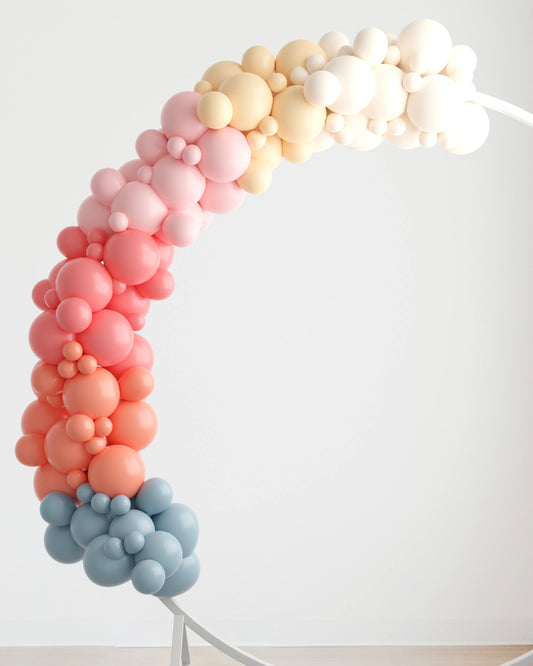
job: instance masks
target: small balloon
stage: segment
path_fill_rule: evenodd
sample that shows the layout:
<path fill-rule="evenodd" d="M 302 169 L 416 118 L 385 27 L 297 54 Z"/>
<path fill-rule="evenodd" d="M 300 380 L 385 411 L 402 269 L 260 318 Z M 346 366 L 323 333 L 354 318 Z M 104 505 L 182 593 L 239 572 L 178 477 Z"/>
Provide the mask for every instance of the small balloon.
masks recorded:
<path fill-rule="evenodd" d="M 109 534 L 123 539 L 129 534 L 134 532 L 142 534 L 144 536 L 155 531 L 154 523 L 150 517 L 145 513 L 137 509 L 132 509 L 127 514 L 113 518 L 109 528 Z"/>
<path fill-rule="evenodd" d="M 105 547 L 110 538 L 108 535 L 101 535 L 92 540 L 87 547 L 83 556 L 83 563 L 84 569 L 88 577 L 95 583 L 102 586 L 114 586 L 119 585 L 129 580 L 134 564 L 133 557 L 126 554 L 119 559 L 113 559 L 107 556 L 105 551 Z"/>
<path fill-rule="evenodd" d="M 163 566 L 158 561 L 147 559 L 136 564 L 132 572 L 131 578 L 134 586 L 137 591 L 143 594 L 154 594 L 162 588 L 166 578 Z"/>

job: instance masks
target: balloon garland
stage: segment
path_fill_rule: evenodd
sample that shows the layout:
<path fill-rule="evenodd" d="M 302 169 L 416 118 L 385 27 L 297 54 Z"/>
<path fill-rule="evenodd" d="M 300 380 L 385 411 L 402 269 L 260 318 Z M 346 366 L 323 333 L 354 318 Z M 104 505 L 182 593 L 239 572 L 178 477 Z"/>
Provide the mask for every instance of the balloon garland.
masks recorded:
<path fill-rule="evenodd" d="M 64 258 L 33 288 L 33 301 L 41 310 L 29 332 L 30 346 L 38 358 L 30 379 L 36 398 L 24 411 L 15 455 L 22 464 L 36 467 L 34 485 L 43 519 L 48 523 L 44 539 L 48 554 L 65 564 L 82 560 L 87 577 L 101 586 L 119 585 L 130 579 L 138 592 L 169 598 L 190 589 L 200 575 L 196 549 L 199 525 L 193 511 L 182 503 L 172 503 L 172 487 L 162 478 L 147 479 L 140 452 L 156 438 L 157 416 L 146 400 L 153 389 L 153 350 L 141 333 L 151 301 L 168 298 L 175 282 L 169 270 L 175 249 L 192 245 L 209 225 L 214 213 L 228 213 L 242 203 L 247 193 L 261 193 L 270 186 L 273 171 L 283 159 L 299 163 L 336 142 L 358 151 L 373 149 L 385 139 L 402 149 L 439 146 L 457 155 L 467 154 L 482 146 L 489 133 L 488 115 L 480 102 L 531 123 L 530 115 L 476 92 L 472 80 L 477 58 L 471 47 L 453 44 L 447 30 L 435 21 L 421 20 L 408 24 L 396 38 L 374 27 L 361 30 L 352 42 L 341 32 L 328 32 L 318 42 L 295 40 L 282 47 L 276 57 L 264 46 L 253 46 L 244 53 L 241 62 L 223 61 L 210 66 L 193 90 L 176 94 L 165 103 L 161 115 L 161 129 L 144 130 L 134 144 L 139 157 L 117 169 L 103 168 L 91 178 L 91 194 L 80 206 L 76 225 L 61 230 L 56 243 Z"/>

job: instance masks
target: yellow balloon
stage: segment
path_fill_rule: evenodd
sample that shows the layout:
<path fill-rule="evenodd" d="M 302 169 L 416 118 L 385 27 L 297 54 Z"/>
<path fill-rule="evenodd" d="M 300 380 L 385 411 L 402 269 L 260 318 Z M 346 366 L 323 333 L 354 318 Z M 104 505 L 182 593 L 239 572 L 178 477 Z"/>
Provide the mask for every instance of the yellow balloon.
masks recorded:
<path fill-rule="evenodd" d="M 307 161 L 313 155 L 313 141 L 298 143 L 293 143 L 285 141 L 282 141 L 282 147 L 283 157 L 288 161 L 294 163 L 299 163 Z"/>
<path fill-rule="evenodd" d="M 197 107 L 198 118 L 208 127 L 212 129 L 220 129 L 228 125 L 233 115 L 233 107 L 231 102 L 227 96 L 221 92 L 217 91 L 209 91 L 199 101 Z"/>
<path fill-rule="evenodd" d="M 265 145 L 267 137 L 258 130 L 253 130 L 247 134 L 247 140 L 249 145 L 252 150 L 254 149 L 259 150 Z"/>
<path fill-rule="evenodd" d="M 326 118 L 326 111 L 325 107 L 314 106 L 308 103 L 304 96 L 302 85 L 295 85 L 287 88 L 275 97 L 271 115 L 278 121 L 278 135 L 287 142 L 298 143 L 310 141 L 320 134 L 324 126 Z"/>
<path fill-rule="evenodd" d="M 244 174 L 237 180 L 238 184 L 246 191 L 253 194 L 263 193 L 270 186 L 272 179 L 272 170 L 263 162 L 252 158 L 248 167 Z"/>
<path fill-rule="evenodd" d="M 283 74 L 278 72 L 274 72 L 270 77 L 268 81 L 269 86 L 272 92 L 277 93 L 281 92 L 283 90 L 287 87 L 287 78 Z"/>
<path fill-rule="evenodd" d="M 234 128 L 245 131 L 255 129 L 264 117 L 270 115 L 273 98 L 271 90 L 265 81 L 256 74 L 243 72 L 234 75 L 225 80 L 220 87 L 220 91 L 228 97 L 233 107 L 233 115 L 229 124 Z"/>
<path fill-rule="evenodd" d="M 274 71 L 275 60 L 274 56 L 269 49 L 263 46 L 253 46 L 246 51 L 243 55 L 242 62 L 242 67 L 243 71 L 256 74 L 262 77 L 263 79 L 268 80 Z"/>
<path fill-rule="evenodd" d="M 208 92 L 212 91 L 213 88 L 210 82 L 203 79 L 195 84 L 194 91 L 199 93 L 203 95 L 207 93 Z"/>
<path fill-rule="evenodd" d="M 321 54 L 327 62 L 326 54 L 320 46 L 309 40 L 295 40 L 290 42 L 281 48 L 276 57 L 276 71 L 282 73 L 288 80 L 292 70 L 296 67 L 305 67 L 308 57 L 314 54 Z"/>
<path fill-rule="evenodd" d="M 259 126 L 260 131 L 266 136 L 271 136 L 277 133 L 278 129 L 278 124 L 275 118 L 271 116 L 266 116 L 261 122 Z"/>
<path fill-rule="evenodd" d="M 264 147 L 260 149 L 252 149 L 252 158 L 262 162 L 272 170 L 276 168 L 280 163 L 282 159 L 282 140 L 276 135 L 267 137 Z"/>
<path fill-rule="evenodd" d="M 242 72 L 242 68 L 239 63 L 232 61 L 220 61 L 208 68 L 204 73 L 202 79 L 209 82 L 214 90 L 218 90 L 223 81 L 237 73 Z"/>

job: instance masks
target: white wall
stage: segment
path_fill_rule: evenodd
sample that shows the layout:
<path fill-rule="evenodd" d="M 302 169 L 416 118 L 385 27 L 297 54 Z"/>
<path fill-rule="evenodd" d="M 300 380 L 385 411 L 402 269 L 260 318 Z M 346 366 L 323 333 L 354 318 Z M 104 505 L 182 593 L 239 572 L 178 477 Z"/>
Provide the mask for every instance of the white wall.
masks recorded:
<path fill-rule="evenodd" d="M 532 642 L 533 548 L 532 438 L 533 336 L 531 191 L 533 131 L 492 113 L 492 131 L 486 146 L 469 157 L 454 157 L 439 149 L 403 152 L 386 145 L 362 155 L 336 146 L 305 165 L 281 165 L 267 194 L 249 197 L 238 212 L 216 219 L 195 247 L 180 252 L 173 267 L 177 288 L 170 301 L 154 305 L 145 332 L 156 350 L 154 405 L 161 419 L 158 439 L 144 454 L 149 474 L 165 476 L 174 485 L 176 498 L 194 508 L 200 518 L 202 575 L 197 585 L 182 598 L 185 608 L 215 630 L 241 644 L 317 644 L 528 643 Z M 455 42 L 470 44 L 478 53 L 477 89 L 532 109 L 532 4 L 528 1 L 457 2 L 419 1 L 376 3 L 330 2 L 321 12 L 311 3 L 72 2 L 27 0 L 2 6 L 0 44 L 2 64 L 1 142 L 3 331 L 1 488 L 3 536 L 0 552 L 0 644 L 169 644 L 170 616 L 156 599 L 142 597 L 129 586 L 101 589 L 88 581 L 79 565 L 58 565 L 45 554 L 31 471 L 17 464 L 13 454 L 21 413 L 32 397 L 28 381 L 34 360 L 25 336 L 36 311 L 30 301 L 31 288 L 59 258 L 54 239 L 61 228 L 72 223 L 93 172 L 104 166 L 117 166 L 134 156 L 134 137 L 145 128 L 157 127 L 160 107 L 172 93 L 192 87 L 206 67 L 219 59 L 237 59 L 251 45 L 262 42 L 274 51 L 298 36 L 317 40 L 328 29 L 342 29 L 350 35 L 371 24 L 395 33 L 414 18 L 432 17 L 446 24 Z"/>

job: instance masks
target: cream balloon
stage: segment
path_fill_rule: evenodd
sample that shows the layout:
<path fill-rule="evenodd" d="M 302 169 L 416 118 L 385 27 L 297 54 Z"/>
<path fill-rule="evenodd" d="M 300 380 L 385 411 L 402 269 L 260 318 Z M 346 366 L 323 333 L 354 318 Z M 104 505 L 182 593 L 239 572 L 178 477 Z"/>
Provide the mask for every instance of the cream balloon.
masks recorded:
<path fill-rule="evenodd" d="M 278 136 L 284 140 L 293 143 L 299 143 L 313 140 L 323 129 L 326 117 L 326 108 L 311 105 L 304 97 L 303 86 L 295 85 L 287 88 L 275 97 L 271 115 L 278 121 Z"/>
<path fill-rule="evenodd" d="M 385 64 L 380 64 L 373 69 L 375 80 L 375 89 L 373 97 L 364 112 L 368 117 L 387 121 L 402 115 L 405 110 L 408 96 L 402 84 L 404 76 L 404 72 L 396 66 Z"/>
<path fill-rule="evenodd" d="M 329 106 L 335 102 L 340 92 L 340 83 L 336 76 L 330 72 L 325 70 L 320 70 L 309 75 L 304 84 L 303 92 L 306 99 L 309 103 L 315 106 Z"/>
<path fill-rule="evenodd" d="M 353 45 L 353 54 L 366 62 L 369 66 L 373 68 L 382 63 L 386 56 L 389 46 L 386 33 L 379 29 L 374 27 L 369 27 L 360 31 L 355 37 Z"/>
<path fill-rule="evenodd" d="M 422 87 L 416 92 L 410 95 L 407 104 L 407 115 L 412 122 L 419 130 L 431 133 L 440 133 L 455 126 L 459 120 L 463 105 L 463 94 L 459 86 L 451 79 L 442 75 L 431 75 L 423 78 Z"/>
<path fill-rule="evenodd" d="M 366 62 L 355 56 L 338 56 L 327 64 L 324 70 L 336 76 L 340 84 L 340 92 L 335 102 L 327 106 L 334 112 L 351 115 L 363 109 L 370 101 L 374 93 L 375 85 L 375 78 L 372 69 Z"/>
<path fill-rule="evenodd" d="M 396 40 L 396 45 L 400 49 L 401 55 L 400 66 L 406 71 L 415 71 L 420 74 L 436 74 L 443 70 L 449 61 L 452 51 L 452 40 L 446 28 L 436 21 L 428 19 L 421 19 L 408 24 L 400 33 Z"/>
<path fill-rule="evenodd" d="M 294 40 L 282 47 L 278 53 L 276 59 L 276 71 L 282 73 L 288 80 L 293 69 L 297 67 L 305 67 L 307 59 L 314 54 L 319 54 L 325 57 L 325 53 L 321 47 L 313 42 L 308 40 Z"/>
<path fill-rule="evenodd" d="M 323 35 L 319 41 L 319 45 L 323 50 L 328 60 L 335 58 L 338 54 L 340 48 L 350 44 L 348 37 L 344 33 L 337 31 L 329 31 Z"/>
<path fill-rule="evenodd" d="M 255 129 L 264 117 L 270 115 L 273 98 L 272 93 L 267 83 L 257 74 L 246 72 L 240 72 L 226 79 L 220 86 L 220 91 L 228 97 L 233 107 L 233 114 L 229 124 L 233 127 L 240 130 L 248 130 Z"/>
<path fill-rule="evenodd" d="M 458 155 L 466 155 L 476 150 L 482 146 L 488 137 L 490 126 L 489 116 L 486 111 L 481 105 L 471 102 L 465 102 L 463 108 L 458 124 L 453 128 L 458 140 L 452 148 L 448 148 L 449 152 Z"/>
<path fill-rule="evenodd" d="M 224 80 L 235 74 L 242 72 L 242 68 L 239 63 L 232 61 L 221 61 L 214 64 L 205 71 L 201 79 L 207 81 L 211 84 L 212 89 L 217 90 Z"/>

